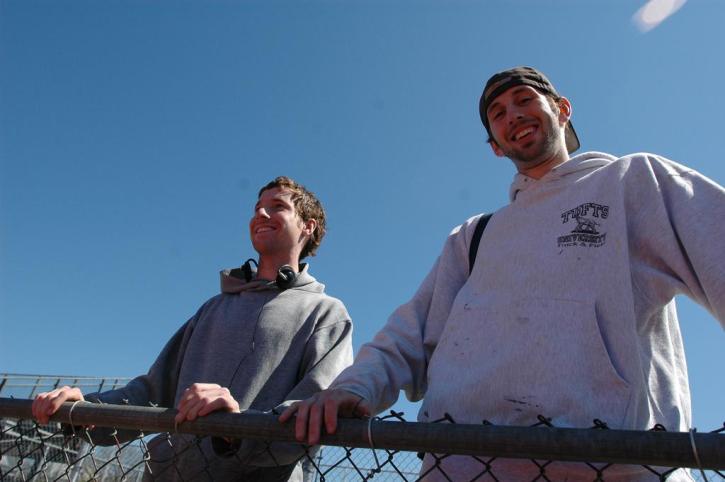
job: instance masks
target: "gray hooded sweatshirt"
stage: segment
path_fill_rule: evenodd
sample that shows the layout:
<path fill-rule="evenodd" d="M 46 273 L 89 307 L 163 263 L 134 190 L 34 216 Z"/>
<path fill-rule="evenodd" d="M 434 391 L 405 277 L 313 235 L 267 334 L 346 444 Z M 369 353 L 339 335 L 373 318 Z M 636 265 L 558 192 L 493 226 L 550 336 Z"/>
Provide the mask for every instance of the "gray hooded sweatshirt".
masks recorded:
<path fill-rule="evenodd" d="M 242 410 L 266 411 L 284 408 L 283 401 L 304 399 L 325 388 L 352 360 L 352 322 L 342 302 L 325 294 L 323 285 L 314 279 L 304 267 L 289 289 L 281 291 L 272 283 L 258 279 L 247 283 L 230 276 L 228 270 L 221 272 L 222 293 L 208 300 L 189 321 L 182 326 L 167 344 L 147 374 L 134 379 L 124 388 L 85 396 L 90 401 L 116 404 L 176 406 L 184 390 L 194 383 L 215 383 L 228 388 Z M 288 480 L 304 451 L 299 445 L 276 443 L 270 451 L 266 443 L 250 440 L 230 445 L 219 439 L 203 438 L 198 450 L 193 444 L 194 437 L 178 434 L 158 437 L 149 443 L 151 473 L 146 476 L 158 480 L 249 480 L 259 481 Z M 98 429 L 92 434 L 96 443 L 113 443 L 113 439 Z M 301 473 L 298 468 L 292 478 L 296 480 Z M 121 433 L 121 439 L 137 433 Z"/>
<path fill-rule="evenodd" d="M 454 228 L 433 268 L 411 300 L 396 310 L 374 340 L 362 347 L 354 362 L 331 385 L 365 397 L 378 413 L 393 404 L 402 388 L 413 402 L 425 397 L 418 418 L 422 421 L 439 420 L 448 412 L 456 422 L 479 424 L 484 419 L 498 425 L 535 425 L 539 413 L 551 418 L 554 426 L 588 428 L 599 418 L 611 428 L 646 430 L 659 423 L 674 432 L 691 428 L 690 396 L 685 358 L 673 297 L 682 292 L 709 310 L 721 323 L 725 322 L 725 189 L 698 173 L 654 154 L 636 154 L 617 159 L 607 154 L 592 152 L 578 155 L 537 180 L 518 174 L 511 188 L 511 203 L 494 214 L 482 236 L 474 269 L 468 276 L 468 249 L 479 215 Z M 495 461 L 492 473 L 500 480 L 533 480 L 539 472 L 535 463 Z M 484 470 L 483 464 L 470 457 L 447 457 L 441 462 L 452 480 L 467 480 Z M 593 480 L 595 473 L 583 464 L 553 463 L 545 471 L 551 480 Z M 605 480 L 639 480 L 638 470 L 622 466 L 604 471 Z M 447 480 L 436 469 L 426 479 Z M 688 480 L 684 470 L 668 480 Z M 432 460 L 425 458 L 424 471 Z"/>

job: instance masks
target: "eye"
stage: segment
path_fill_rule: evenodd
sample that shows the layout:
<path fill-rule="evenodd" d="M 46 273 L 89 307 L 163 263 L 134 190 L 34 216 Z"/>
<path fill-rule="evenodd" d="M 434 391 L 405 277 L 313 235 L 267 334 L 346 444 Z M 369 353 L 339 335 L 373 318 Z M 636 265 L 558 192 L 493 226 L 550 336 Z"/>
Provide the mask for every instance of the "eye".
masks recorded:
<path fill-rule="evenodd" d="M 279 211 L 285 210 L 288 207 L 283 203 L 279 202 L 275 202 L 272 207 L 276 210 Z"/>
<path fill-rule="evenodd" d="M 496 120 L 502 117 L 503 115 L 503 111 L 499 111 L 501 110 L 494 112 L 492 116 L 492 119 Z"/>

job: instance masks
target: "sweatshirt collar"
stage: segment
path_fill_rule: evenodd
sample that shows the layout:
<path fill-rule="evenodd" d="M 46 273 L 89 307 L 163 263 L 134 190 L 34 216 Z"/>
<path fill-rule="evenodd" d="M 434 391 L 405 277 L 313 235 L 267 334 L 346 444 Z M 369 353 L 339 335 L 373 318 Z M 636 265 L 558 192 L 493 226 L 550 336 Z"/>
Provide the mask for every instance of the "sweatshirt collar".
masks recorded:
<path fill-rule="evenodd" d="M 592 151 L 579 154 L 571 158 L 567 161 L 554 168 L 540 179 L 535 179 L 520 173 L 515 175 L 509 191 L 509 196 L 511 203 L 515 200 L 520 191 L 524 191 L 539 183 L 550 182 L 571 174 L 577 172 L 591 170 L 608 164 L 616 160 L 616 157 L 606 153 Z"/>
<path fill-rule="evenodd" d="M 248 281 L 230 275 L 232 269 L 225 269 L 220 272 L 221 293 L 236 294 L 245 291 L 254 291 L 279 290 L 274 280 L 254 279 Z M 324 292 L 324 285 L 316 281 L 314 277 L 309 274 L 308 269 L 309 265 L 306 263 L 300 263 L 301 270 L 297 275 L 294 282 L 288 289 L 300 289 L 305 291 L 320 292 Z"/>

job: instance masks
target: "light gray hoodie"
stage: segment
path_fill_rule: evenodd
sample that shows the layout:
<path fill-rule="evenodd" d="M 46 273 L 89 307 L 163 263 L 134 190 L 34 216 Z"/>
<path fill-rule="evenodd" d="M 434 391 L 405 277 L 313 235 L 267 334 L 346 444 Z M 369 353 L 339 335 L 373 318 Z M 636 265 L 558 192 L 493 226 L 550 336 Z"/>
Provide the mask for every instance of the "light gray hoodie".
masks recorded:
<path fill-rule="evenodd" d="M 690 398 L 685 358 L 673 297 L 682 292 L 704 306 L 723 324 L 725 316 L 725 190 L 699 173 L 654 154 L 636 154 L 617 159 L 607 154 L 592 152 L 578 155 L 537 180 L 518 174 L 511 188 L 511 203 L 494 214 L 482 237 L 473 273 L 468 273 L 468 251 L 478 215 L 452 230 L 436 263 L 412 299 L 396 310 L 374 340 L 362 347 L 354 362 L 332 384 L 368 399 L 377 413 L 393 404 L 402 388 L 411 401 L 425 399 L 418 420 L 434 421 L 449 413 L 457 423 L 478 423 L 485 420 L 502 425 L 533 425 L 539 413 L 551 418 L 557 427 L 591 427 L 598 418 L 613 428 L 645 430 L 660 422 L 670 431 L 684 431 L 691 427 Z M 495 462 L 493 473 L 501 480 L 532 480 L 539 472 L 533 462 L 507 464 Z M 482 464 L 469 457 L 448 457 L 443 462 L 453 481 L 482 472 Z M 551 479 L 592 480 L 594 472 L 587 468 L 582 473 L 560 462 L 546 468 Z M 604 471 L 606 480 L 617 480 L 613 470 Z M 622 480 L 637 480 L 637 475 L 623 473 Z M 428 479 L 443 478 L 435 469 Z"/>
<path fill-rule="evenodd" d="M 167 344 L 147 374 L 133 379 L 125 388 L 86 396 L 88 400 L 116 404 L 176 406 L 184 390 L 194 383 L 216 383 L 229 389 L 243 411 L 247 409 L 266 411 L 283 408 L 283 401 L 304 399 L 325 388 L 352 360 L 352 322 L 342 302 L 325 294 L 323 285 L 314 279 L 303 264 L 303 269 L 289 289 L 281 291 L 274 284 L 261 280 L 246 283 L 229 276 L 229 269 L 221 273 L 222 293 L 208 300 L 189 321 L 182 326 Z M 293 444 L 275 444 L 271 452 L 265 443 L 248 440 L 239 445 L 228 446 L 219 439 L 203 438 L 199 449 L 186 447 L 194 437 L 177 434 L 167 440 L 165 435 L 150 441 L 151 468 L 158 480 L 186 480 L 209 475 L 215 480 L 287 480 L 297 459 L 304 453 L 300 446 Z M 93 434 L 95 443 L 114 443 L 107 435 L 96 429 Z M 121 438 L 137 435 L 127 432 L 121 434 Z M 278 470 L 277 465 L 289 465 Z"/>

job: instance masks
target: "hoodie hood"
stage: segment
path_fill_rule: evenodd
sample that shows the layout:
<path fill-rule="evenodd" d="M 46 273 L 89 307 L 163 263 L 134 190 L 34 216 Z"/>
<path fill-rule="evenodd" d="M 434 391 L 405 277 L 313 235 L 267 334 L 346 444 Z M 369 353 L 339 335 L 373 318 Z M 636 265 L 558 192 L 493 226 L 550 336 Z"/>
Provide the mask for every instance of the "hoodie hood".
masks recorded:
<path fill-rule="evenodd" d="M 239 268 L 221 270 L 220 275 L 221 293 L 236 294 L 246 291 L 255 291 L 274 290 L 281 291 L 274 280 L 256 279 L 256 269 L 252 270 L 253 276 L 249 282 L 239 275 Z M 324 285 L 318 282 L 314 277 L 309 274 L 308 269 L 309 265 L 306 263 L 300 263 L 301 270 L 297 275 L 291 286 L 286 289 L 296 289 L 304 291 L 319 293 L 324 292 Z"/>
<path fill-rule="evenodd" d="M 526 190 L 539 183 L 553 181 L 578 172 L 592 170 L 606 165 L 616 160 L 617 158 L 607 153 L 597 152 L 585 152 L 571 158 L 567 161 L 554 168 L 539 180 L 530 177 L 519 173 L 515 175 L 509 191 L 509 198 L 512 203 L 520 191 Z"/>

